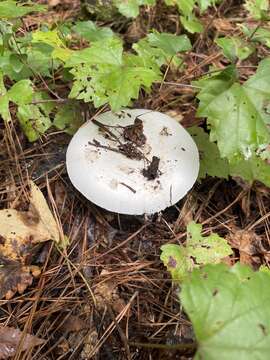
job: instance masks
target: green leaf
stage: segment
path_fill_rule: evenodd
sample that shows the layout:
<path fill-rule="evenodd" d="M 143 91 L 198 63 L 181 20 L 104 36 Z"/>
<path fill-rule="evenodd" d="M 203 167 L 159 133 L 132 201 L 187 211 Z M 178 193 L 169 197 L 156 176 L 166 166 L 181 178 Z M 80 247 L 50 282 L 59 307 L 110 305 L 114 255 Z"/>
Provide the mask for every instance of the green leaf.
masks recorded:
<path fill-rule="evenodd" d="M 184 52 L 190 50 L 192 47 L 189 38 L 185 35 L 181 35 L 179 36 L 168 33 L 163 33 L 153 32 L 148 35 L 148 40 L 150 45 L 157 48 L 161 49 L 168 55 L 166 56 L 171 56 L 171 57 L 175 55 L 179 52 Z"/>
<path fill-rule="evenodd" d="M 208 113 L 208 109 L 215 100 L 219 94 L 226 92 L 233 85 L 237 78 L 237 74 L 236 70 L 234 66 L 228 66 L 225 70 L 221 71 L 216 74 L 212 76 L 207 76 L 202 78 L 198 81 L 194 81 L 192 84 L 201 89 L 197 97 L 200 101 L 200 102 L 197 114 L 199 116 L 208 116 L 204 113 Z"/>
<path fill-rule="evenodd" d="M 203 179 L 208 175 L 214 177 L 224 178 L 227 179 L 230 173 L 229 163 L 226 159 L 222 159 L 216 143 L 212 143 L 209 139 L 209 135 L 201 128 L 197 127 L 192 127 L 188 129 L 188 130 L 196 144 L 199 150 L 200 156 L 200 167 L 199 178 Z"/>
<path fill-rule="evenodd" d="M 32 104 L 22 104 L 18 106 L 18 111 L 17 115 L 21 126 L 23 131 L 27 137 L 29 141 L 34 141 L 38 139 L 42 133 L 43 135 L 47 129 L 49 129 L 52 124 L 49 116 L 54 106 L 51 102 L 46 103 L 42 103 Z M 40 101 L 49 100 L 49 96 L 45 92 L 40 92 L 34 94 L 34 99 L 36 102 Z"/>
<path fill-rule="evenodd" d="M 238 37 L 223 37 L 215 40 L 215 41 L 222 49 L 224 54 L 229 60 L 233 62 L 238 59 L 243 60 L 247 58 L 253 53 L 255 49 L 253 45 L 249 44 L 245 41 Z"/>
<path fill-rule="evenodd" d="M 181 13 L 185 15 L 185 16 L 189 16 L 191 15 L 196 2 L 196 0 L 176 0 L 176 3 Z"/>
<path fill-rule="evenodd" d="M 27 56 L 25 55 L 20 55 L 13 53 L 11 54 L 10 55 L 10 63 L 13 69 L 16 73 L 18 73 L 22 70 L 24 66 L 24 62 L 26 62 L 27 58 Z"/>
<path fill-rule="evenodd" d="M 34 91 L 33 90 L 32 84 L 30 80 L 20 80 L 12 86 L 10 90 L 8 92 L 9 100 L 17 104 L 18 105 L 27 104 L 31 102 L 33 98 Z"/>
<path fill-rule="evenodd" d="M 89 41 L 92 42 L 104 40 L 108 38 L 114 37 L 114 33 L 113 32 L 110 28 L 106 27 L 104 27 L 100 28 L 96 26 L 94 22 L 90 21 L 79 21 L 74 25 L 72 29 L 75 33 Z"/>
<path fill-rule="evenodd" d="M 159 33 L 155 31 L 147 36 L 147 38 L 143 38 L 137 43 L 133 44 L 133 48 L 139 56 L 144 60 L 145 66 L 152 67 L 158 67 L 158 68 L 164 64 L 168 64 L 179 67 L 179 59 L 177 56 L 182 52 L 187 51 L 191 49 L 191 45 L 190 41 L 186 35 L 179 36 L 167 33 Z"/>
<path fill-rule="evenodd" d="M 251 183 L 255 181 L 255 180 L 260 181 L 266 185 L 270 187 L 270 166 L 268 162 L 253 154 L 248 160 L 235 158 L 230 161 L 230 172 L 231 176 L 238 176 Z"/>
<path fill-rule="evenodd" d="M 270 123 L 270 114 L 268 113 L 267 106 L 270 101 L 270 84 L 269 79 L 270 63 L 270 59 L 265 59 L 260 63 L 256 73 L 242 85 L 236 82 L 232 83 L 234 76 L 228 76 L 232 68 L 225 70 L 219 74 L 206 79 L 200 80 L 195 84 L 202 88 L 199 94 L 200 103 L 197 114 L 200 116 L 207 117 L 211 128 L 210 141 L 217 141 L 218 146 L 222 157 L 226 157 L 232 159 L 236 156 L 243 156 L 247 159 L 263 144 L 268 144 L 270 141 L 270 133 L 267 124 Z"/>
<path fill-rule="evenodd" d="M 249 37 L 252 42 L 258 42 L 265 45 L 269 48 L 270 48 L 270 30 L 264 27 L 254 28 L 250 28 L 244 25 L 239 25 L 239 26 L 243 32 L 247 37 Z"/>
<path fill-rule="evenodd" d="M 75 51 L 71 56 L 66 62 L 65 67 L 71 67 L 82 64 L 106 66 L 107 65 L 115 65 L 119 66 L 122 65 L 123 48 L 122 41 L 117 38 L 110 38 L 103 41 L 94 42 L 91 47 L 83 49 L 84 50 Z"/>
<path fill-rule="evenodd" d="M 146 66 L 149 65 L 150 67 L 153 62 L 153 66 L 157 66 L 158 68 L 164 64 L 165 64 L 171 60 L 171 57 L 165 53 L 162 49 L 158 48 L 155 47 L 150 44 L 147 38 L 143 38 L 133 45 L 132 47 L 136 52 L 144 61 Z"/>
<path fill-rule="evenodd" d="M 156 2 L 156 0 L 130 0 L 126 1 L 120 0 L 114 0 L 114 3 L 120 13 L 126 17 L 130 18 L 134 18 L 138 16 L 139 14 L 139 7 L 142 5 L 154 5 Z"/>
<path fill-rule="evenodd" d="M 71 55 L 72 55 L 73 51 L 67 48 L 63 40 L 60 38 L 57 30 L 52 30 L 50 31 L 37 31 L 32 34 L 32 42 L 35 43 L 43 43 L 48 45 L 52 47 L 52 52 L 51 54 L 53 59 L 59 59 L 63 61 L 67 61 Z"/>
<path fill-rule="evenodd" d="M 196 143 L 200 154 L 200 170 L 199 177 L 204 178 L 208 175 L 213 177 L 215 176 L 221 178 L 228 178 L 229 175 L 235 177 L 240 177 L 247 182 L 251 183 L 257 180 L 263 182 L 266 186 L 270 186 L 270 166 L 268 162 L 264 160 L 262 154 L 260 157 L 254 153 L 249 159 L 245 159 L 242 157 L 235 157 L 230 160 L 230 162 L 226 159 L 222 159 L 217 146 L 216 143 L 211 143 L 209 139 L 209 135 L 202 130 L 204 129 L 197 127 L 190 127 L 188 130 Z M 266 157 L 267 152 L 261 153 Z"/>
<path fill-rule="evenodd" d="M 130 101 L 138 98 L 140 88 L 142 87 L 147 91 L 149 91 L 152 83 L 160 79 L 159 70 L 146 66 L 144 59 L 138 56 L 131 54 L 123 54 L 123 49 L 122 44 L 119 39 L 112 39 L 102 42 L 95 42 L 91 47 L 76 53 L 67 61 L 66 66 L 74 66 L 71 72 L 74 76 L 74 83 L 70 94 L 70 98 L 82 99 L 86 102 L 93 101 L 96 108 L 104 104 L 109 103 L 113 111 L 119 110 L 123 106 L 129 105 Z"/>
<path fill-rule="evenodd" d="M 55 116 L 55 118 L 53 124 L 55 127 L 66 132 L 72 136 L 83 123 L 83 119 L 81 110 L 79 105 L 75 102 L 70 101 L 69 103 L 65 104 L 60 107 L 59 108 Z"/>
<path fill-rule="evenodd" d="M 203 265 L 209 263 L 218 263 L 222 259 L 232 254 L 232 250 L 225 239 L 214 233 L 206 237 L 202 236 L 202 225 L 194 222 L 190 222 L 187 227 L 187 241 L 186 245 L 190 257 L 195 258 L 196 264 Z"/>
<path fill-rule="evenodd" d="M 202 13 L 203 12 L 205 11 L 209 8 L 207 7 L 213 6 L 217 4 L 221 3 L 222 0 L 200 0 L 196 1 L 198 2 L 199 7 Z"/>
<path fill-rule="evenodd" d="M 0 70 L 0 114 L 4 121 L 10 121 L 11 117 L 10 118 L 9 105 L 9 100 L 6 89 L 4 83 L 3 73 Z"/>
<path fill-rule="evenodd" d="M 201 233 L 202 231 L 202 225 L 190 222 L 187 227 L 187 239 L 185 247 L 172 244 L 166 244 L 161 247 L 162 252 L 160 257 L 164 264 L 170 272 L 174 281 L 181 281 L 195 268 L 210 263 L 218 263 L 224 258 L 232 253 L 232 251 L 226 240 L 220 237 L 216 234 L 212 234 L 209 236 L 203 237 Z"/>
<path fill-rule="evenodd" d="M 170 273 L 173 280 L 176 281 L 181 281 L 187 274 L 193 270 L 194 265 L 192 260 L 189 256 L 187 249 L 185 247 L 173 244 L 166 244 L 161 247 L 161 253 L 160 258 L 163 263 L 167 268 Z"/>
<path fill-rule="evenodd" d="M 245 5 L 246 8 L 249 12 L 252 17 L 257 20 L 264 20 L 269 19 L 269 15 L 268 17 L 266 13 L 270 11 L 270 7 L 269 0 L 246 0 Z"/>
<path fill-rule="evenodd" d="M 33 91 L 32 84 L 30 80 L 21 80 L 16 83 L 7 91 L 4 84 L 3 75 L 0 71 L 0 113 L 4 121 L 8 121 L 11 119 L 9 109 L 9 102 L 11 101 L 18 105 L 28 103 L 32 101 L 33 95 Z"/>
<path fill-rule="evenodd" d="M 194 33 L 201 33 L 203 30 L 203 26 L 200 22 L 195 16 L 191 14 L 192 15 L 186 16 L 180 16 L 180 19 L 183 26 L 187 31 L 193 34 Z"/>
<path fill-rule="evenodd" d="M 7 1 L 1 1 L 0 4 L 0 18 L 10 19 L 14 18 L 21 17 L 32 12 L 41 12 L 46 11 L 47 8 L 45 6 L 36 4 L 29 2 L 26 4 L 19 4 L 15 1 L 9 0 L 5 0 Z"/>
<path fill-rule="evenodd" d="M 270 348 L 270 278 L 268 274 L 263 272 L 253 272 L 249 267 L 238 264 L 231 268 L 223 264 L 208 265 L 201 269 L 194 270 L 190 276 L 184 279 L 180 296 L 184 308 L 192 322 L 198 346 L 197 352 L 194 359 L 218 359 L 222 360 L 237 359 L 241 360 L 268 359 Z"/>

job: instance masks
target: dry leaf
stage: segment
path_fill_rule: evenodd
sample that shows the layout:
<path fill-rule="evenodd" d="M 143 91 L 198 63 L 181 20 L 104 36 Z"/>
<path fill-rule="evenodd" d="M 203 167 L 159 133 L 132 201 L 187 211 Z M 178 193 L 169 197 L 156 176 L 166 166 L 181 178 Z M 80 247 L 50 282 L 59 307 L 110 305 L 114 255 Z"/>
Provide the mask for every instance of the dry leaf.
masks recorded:
<path fill-rule="evenodd" d="M 235 30 L 235 26 L 228 20 L 223 18 L 218 18 L 220 19 L 215 19 L 213 22 L 214 27 L 220 32 L 226 32 Z"/>
<path fill-rule="evenodd" d="M 68 318 L 61 327 L 61 330 L 64 332 L 78 332 L 82 330 L 87 328 L 88 326 L 85 321 L 84 321 L 77 316 L 72 315 L 68 317 Z"/>
<path fill-rule="evenodd" d="M 0 266 L 0 299 L 5 297 L 7 300 L 13 297 L 16 292 L 23 293 L 27 287 L 31 285 L 34 277 L 40 276 L 40 269 L 36 266 L 23 266 L 20 262 L 11 261 L 8 263 L 6 262 Z"/>
<path fill-rule="evenodd" d="M 51 7 L 56 7 L 59 3 L 60 5 L 61 0 L 48 0 L 48 6 Z"/>
<path fill-rule="evenodd" d="M 109 279 L 96 285 L 94 292 L 95 297 L 96 301 L 96 306 L 98 310 L 103 310 L 106 306 L 108 304 L 111 306 L 116 313 L 120 313 L 124 308 L 126 305 L 124 301 L 124 300 L 119 297 L 117 285 L 112 279 Z M 104 275 L 104 272 L 101 272 L 101 275 Z"/>
<path fill-rule="evenodd" d="M 253 231 L 241 230 L 237 229 L 239 230 L 235 230 L 232 234 L 231 233 L 228 239 L 231 246 L 239 250 L 240 259 L 240 263 L 244 264 L 253 265 L 256 263 L 256 256 L 258 253 L 258 244 L 260 241 L 260 237 L 254 232 Z"/>
<path fill-rule="evenodd" d="M 36 185 L 31 181 L 30 194 L 30 205 L 28 211 L 20 211 L 13 209 L 0 210 L 0 257 L 13 260 L 23 260 L 33 244 L 39 243 L 49 240 L 59 241 L 59 234 L 57 224 L 52 214 L 42 193 Z"/>
<path fill-rule="evenodd" d="M 0 326 L 0 359 L 7 359 L 15 354 L 23 333 L 18 329 L 16 329 L 12 327 L 6 327 Z M 32 335 L 26 334 L 23 338 L 21 346 L 22 351 L 24 351 L 36 346 L 40 345 L 44 343 L 44 340 Z"/>
<path fill-rule="evenodd" d="M 85 337 L 84 340 L 84 344 L 83 349 L 80 355 L 80 358 L 83 359 L 90 359 L 93 355 L 94 349 L 95 349 L 98 342 L 98 334 L 95 328 L 92 328 Z"/>
<path fill-rule="evenodd" d="M 169 110 L 164 113 L 167 114 L 169 116 L 173 117 L 177 122 L 181 123 L 183 119 L 183 115 L 179 112 L 175 110 Z"/>

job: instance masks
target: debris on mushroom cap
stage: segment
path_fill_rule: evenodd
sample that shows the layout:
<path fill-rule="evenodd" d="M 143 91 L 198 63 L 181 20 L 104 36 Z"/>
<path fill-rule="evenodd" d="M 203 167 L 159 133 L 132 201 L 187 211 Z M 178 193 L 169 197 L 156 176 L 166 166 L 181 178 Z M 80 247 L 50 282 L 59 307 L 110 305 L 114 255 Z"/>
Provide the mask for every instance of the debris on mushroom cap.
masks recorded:
<path fill-rule="evenodd" d="M 123 214 L 137 215 L 154 213 L 162 210 L 174 204 L 186 195 L 196 180 L 199 172 L 199 155 L 196 145 L 186 130 L 172 118 L 165 114 L 154 111 L 142 109 L 127 109 L 117 113 L 107 112 L 97 116 L 94 120 L 88 122 L 81 127 L 73 137 L 68 147 L 67 154 L 67 171 L 73 185 L 88 199 L 94 203 L 108 210 Z"/>

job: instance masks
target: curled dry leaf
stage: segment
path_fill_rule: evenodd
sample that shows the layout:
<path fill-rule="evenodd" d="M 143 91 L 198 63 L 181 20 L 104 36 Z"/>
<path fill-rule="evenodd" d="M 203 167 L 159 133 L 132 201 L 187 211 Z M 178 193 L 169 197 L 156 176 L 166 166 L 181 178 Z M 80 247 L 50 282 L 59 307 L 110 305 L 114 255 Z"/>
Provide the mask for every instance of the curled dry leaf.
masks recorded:
<path fill-rule="evenodd" d="M 0 359 L 7 359 L 14 355 L 15 355 L 18 346 L 21 340 L 21 336 L 23 336 L 23 341 L 22 339 L 21 348 L 23 352 L 33 347 L 43 344 L 44 340 L 32 335 L 28 334 L 24 335 L 20 330 L 12 327 L 8 327 L 0 326 Z"/>
<path fill-rule="evenodd" d="M 57 224 L 52 214 L 42 193 L 32 181 L 30 187 L 30 203 L 28 211 L 20 211 L 13 209 L 8 209 L 0 210 L 0 298 L 11 298 L 15 292 L 23 293 L 26 288 L 32 283 L 32 276 L 36 277 L 40 271 L 38 267 L 34 266 L 28 266 L 33 250 L 35 244 L 49 240 L 59 241 L 59 234 Z"/>
<path fill-rule="evenodd" d="M 242 230 L 236 229 L 229 237 L 228 239 L 231 246 L 239 250 L 240 262 L 241 264 L 254 265 L 257 263 L 256 255 L 258 255 L 258 245 L 260 242 L 260 238 L 254 231 Z"/>
<path fill-rule="evenodd" d="M 50 240 L 59 241 L 59 234 L 56 222 L 52 214 L 42 193 L 36 185 L 32 182 L 30 186 L 30 203 L 28 211 L 20 211 L 13 209 L 5 209 L 0 211 L 0 256 L 6 258 L 14 260 L 21 260 L 26 254 L 32 246 L 34 244 Z"/>
<path fill-rule="evenodd" d="M 12 298 L 15 293 L 17 292 L 21 294 L 25 291 L 26 288 L 32 284 L 33 278 L 39 276 L 40 272 L 39 267 L 35 266 L 23 266 L 18 262 L 11 262 L 3 264 L 0 268 L 0 299 L 4 298 L 8 299 Z"/>
<path fill-rule="evenodd" d="M 109 280 L 99 282 L 95 288 L 94 293 L 96 300 L 96 306 L 98 310 L 102 310 L 109 304 L 117 314 L 121 312 L 124 308 L 126 305 L 123 299 L 121 299 L 118 292 L 118 288 L 116 282 L 111 279 L 107 279 Z M 101 276 L 105 274 L 105 272 L 101 272 Z"/>

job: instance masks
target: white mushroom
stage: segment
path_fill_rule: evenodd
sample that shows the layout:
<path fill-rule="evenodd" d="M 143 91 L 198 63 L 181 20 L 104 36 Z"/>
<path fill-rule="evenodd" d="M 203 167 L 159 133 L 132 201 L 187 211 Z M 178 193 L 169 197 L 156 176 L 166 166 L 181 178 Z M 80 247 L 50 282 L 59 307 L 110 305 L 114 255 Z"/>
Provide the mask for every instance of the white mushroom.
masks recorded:
<path fill-rule="evenodd" d="M 67 154 L 67 171 L 72 183 L 85 197 L 101 207 L 114 212 L 133 215 L 150 214 L 160 211 L 178 202 L 190 190 L 197 178 L 199 170 L 199 155 L 196 145 L 186 130 L 172 118 L 165 114 L 154 111 L 142 109 L 125 110 L 117 114 L 108 111 L 96 117 L 94 121 L 89 121 L 82 126 L 73 137 L 68 147 Z M 134 134 L 134 122 L 137 117 L 137 123 L 142 125 L 142 129 L 136 128 Z M 142 133 L 136 134 L 136 129 L 144 131 Z M 131 138 L 133 133 L 135 138 Z M 141 139 L 136 140 L 136 136 Z"/>

